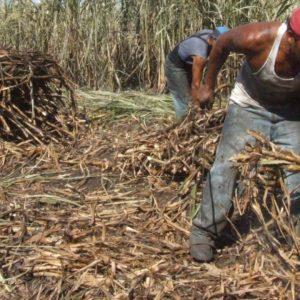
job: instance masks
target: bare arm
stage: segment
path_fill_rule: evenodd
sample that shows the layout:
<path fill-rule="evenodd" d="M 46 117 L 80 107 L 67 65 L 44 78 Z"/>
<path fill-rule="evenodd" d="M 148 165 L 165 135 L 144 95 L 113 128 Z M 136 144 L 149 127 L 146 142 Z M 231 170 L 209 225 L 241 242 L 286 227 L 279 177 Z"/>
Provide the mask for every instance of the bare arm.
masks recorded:
<path fill-rule="evenodd" d="M 225 62 L 230 52 L 233 52 L 246 54 L 250 51 L 249 47 L 249 43 L 253 42 L 251 36 L 249 37 L 246 33 L 245 35 L 245 30 L 244 25 L 231 30 L 220 37 L 217 41 L 210 54 L 210 58 L 208 66 L 208 72 L 206 77 L 205 84 L 209 89 L 213 90 L 215 86 L 218 73 L 221 68 Z"/>
<path fill-rule="evenodd" d="M 240 26 L 233 29 L 221 36 L 217 41 L 210 54 L 207 74 L 204 87 L 201 89 L 200 104 L 208 102 L 213 95 L 213 93 L 216 83 L 217 76 L 219 71 L 225 62 L 230 52 L 240 53 L 245 55 L 248 62 L 251 66 L 253 70 L 259 69 L 268 55 L 270 47 L 279 24 L 278 22 L 266 22 L 264 23 L 254 23 Z"/>
<path fill-rule="evenodd" d="M 201 83 L 202 78 L 203 74 L 203 71 L 206 65 L 207 61 L 206 59 L 200 56 L 193 56 L 192 73 L 192 83 L 191 88 L 192 100 L 195 105 L 199 100 L 199 94 Z"/>

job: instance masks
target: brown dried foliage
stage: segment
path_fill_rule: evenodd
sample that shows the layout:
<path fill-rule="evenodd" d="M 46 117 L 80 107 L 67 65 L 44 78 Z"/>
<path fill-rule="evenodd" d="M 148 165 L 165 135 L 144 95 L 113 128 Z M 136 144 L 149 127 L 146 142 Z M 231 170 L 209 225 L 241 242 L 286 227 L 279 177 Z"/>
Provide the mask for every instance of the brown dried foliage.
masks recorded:
<path fill-rule="evenodd" d="M 202 181 L 206 170 L 212 162 L 224 112 L 218 111 L 200 117 L 194 122 L 188 119 L 179 125 L 156 123 L 152 120 L 150 124 L 140 122 L 139 118 L 125 118 L 92 128 L 88 134 L 82 133 L 75 148 L 54 144 L 36 147 L 26 144 L 22 146 L 2 142 L 0 156 L 1 175 L 0 210 L 0 282 L 2 299 L 20 298 L 55 299 L 69 298 L 94 299 L 242 299 L 295 299 L 299 289 L 298 248 L 288 216 L 288 210 L 274 209 L 274 197 L 267 185 L 261 186 L 271 201 L 268 205 L 272 214 L 266 222 L 256 191 L 258 175 L 245 177 L 246 188 L 241 202 L 244 208 L 236 209 L 243 214 L 249 210 L 253 212 L 259 225 L 247 234 L 236 234 L 239 238 L 235 243 L 218 251 L 215 262 L 208 264 L 196 264 L 188 254 L 188 240 L 192 209 L 201 196 Z M 242 175 L 253 174 L 264 157 L 281 153 L 277 148 L 268 148 L 268 142 L 264 138 L 260 144 L 244 153 L 243 159 L 237 159 Z M 285 166 L 298 165 L 298 156 L 293 155 L 294 161 L 286 160 Z M 275 233 L 271 230 L 275 223 Z"/>
<path fill-rule="evenodd" d="M 29 52 L 19 53 L 11 51 L 1 50 L 0 55 L 0 137 L 9 140 L 19 141 L 30 140 L 35 143 L 42 144 L 46 142 L 53 141 L 58 142 L 59 139 L 68 139 L 75 138 L 72 131 L 74 121 L 72 117 L 74 117 L 76 110 L 76 103 L 74 97 L 73 85 L 65 76 L 61 68 L 51 57 L 34 52 Z"/>

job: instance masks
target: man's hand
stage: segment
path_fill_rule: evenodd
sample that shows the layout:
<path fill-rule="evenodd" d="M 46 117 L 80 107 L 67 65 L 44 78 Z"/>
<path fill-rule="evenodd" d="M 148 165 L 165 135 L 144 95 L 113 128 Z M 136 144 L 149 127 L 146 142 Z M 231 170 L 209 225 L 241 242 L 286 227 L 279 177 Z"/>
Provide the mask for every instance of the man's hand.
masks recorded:
<path fill-rule="evenodd" d="M 213 91 L 205 86 L 203 86 L 200 90 L 199 100 L 200 108 L 205 109 L 211 109 L 212 107 Z"/>
<path fill-rule="evenodd" d="M 197 110 L 202 109 L 211 109 L 212 107 L 212 105 L 213 91 L 212 91 L 204 85 L 197 91 L 197 97 L 193 97 L 193 102 L 194 106 Z"/>

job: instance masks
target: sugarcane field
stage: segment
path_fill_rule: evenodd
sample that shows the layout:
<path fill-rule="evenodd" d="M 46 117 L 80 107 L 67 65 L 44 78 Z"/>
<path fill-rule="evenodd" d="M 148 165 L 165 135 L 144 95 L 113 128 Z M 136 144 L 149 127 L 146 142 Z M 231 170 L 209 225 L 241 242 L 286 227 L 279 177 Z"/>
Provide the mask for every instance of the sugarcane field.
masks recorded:
<path fill-rule="evenodd" d="M 0 299 L 155 299 L 300 299 L 300 8 L 300 2 L 289 0 L 217 0 L 213 1 L 141 0 L 2 0 L 0 4 Z"/>

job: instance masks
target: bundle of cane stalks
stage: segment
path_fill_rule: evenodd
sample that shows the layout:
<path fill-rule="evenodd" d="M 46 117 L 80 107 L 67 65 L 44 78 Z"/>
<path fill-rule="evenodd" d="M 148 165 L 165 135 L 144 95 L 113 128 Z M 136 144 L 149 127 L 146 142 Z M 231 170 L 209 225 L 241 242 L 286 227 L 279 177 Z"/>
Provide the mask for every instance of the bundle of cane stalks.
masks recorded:
<path fill-rule="evenodd" d="M 70 131 L 72 122 L 72 115 L 74 115 L 76 108 L 72 83 L 68 80 L 60 66 L 49 56 L 40 54 L 36 52 L 28 52 L 20 53 L 4 50 L 0 50 L 0 137 L 6 140 L 22 141 L 29 140 L 40 144 L 51 141 L 57 141 L 62 137 L 73 137 Z"/>
<path fill-rule="evenodd" d="M 299 236 L 297 237 L 294 229 L 297 219 L 295 216 L 297 209 L 291 199 L 293 194 L 299 192 L 299 186 L 292 191 L 288 191 L 284 181 L 295 172 L 300 172 L 300 155 L 295 154 L 293 151 L 282 148 L 274 144 L 261 134 L 253 131 L 249 131 L 256 141 L 256 144 L 247 145 L 244 151 L 231 159 L 236 162 L 239 173 L 240 181 L 243 185 L 242 192 L 237 194 L 235 200 L 235 206 L 239 215 L 245 215 L 249 211 L 256 215 L 258 222 L 262 227 L 263 237 L 267 239 L 268 243 L 272 250 L 278 253 L 280 258 L 287 259 L 282 257 L 284 247 L 290 247 L 291 255 L 295 253 L 299 256 Z M 294 260 L 292 265 L 295 270 L 297 264 Z M 291 261 L 287 264 L 291 266 Z"/>
<path fill-rule="evenodd" d="M 188 182 L 193 180 L 202 178 L 210 167 L 214 159 L 215 151 L 224 119 L 225 113 L 225 109 L 217 109 L 201 115 L 195 115 L 191 113 L 180 123 L 174 124 L 164 129 L 155 131 L 149 130 L 146 134 L 138 136 L 130 143 L 125 146 L 120 148 L 117 157 L 118 162 L 122 162 L 122 170 L 133 171 L 135 176 L 144 175 L 148 175 L 163 176 L 176 179 L 188 178 Z"/>

